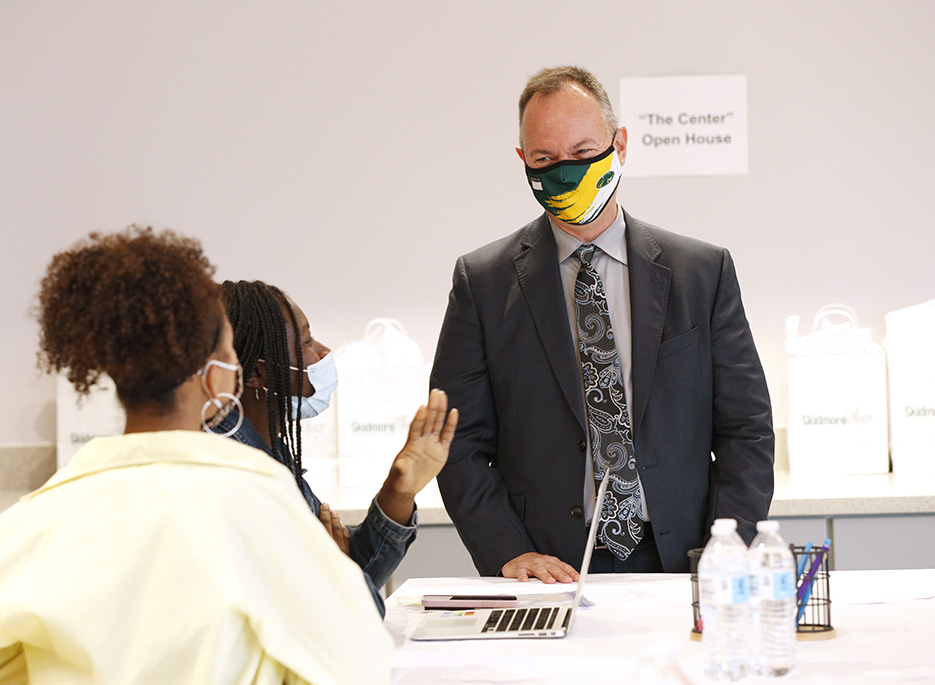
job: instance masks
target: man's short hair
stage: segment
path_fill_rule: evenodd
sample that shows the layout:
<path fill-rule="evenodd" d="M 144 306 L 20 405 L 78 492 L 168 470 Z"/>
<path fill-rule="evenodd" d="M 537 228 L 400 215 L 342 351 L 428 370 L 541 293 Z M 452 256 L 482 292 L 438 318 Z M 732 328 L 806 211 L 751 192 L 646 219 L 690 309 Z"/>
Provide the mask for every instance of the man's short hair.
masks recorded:
<path fill-rule="evenodd" d="M 617 128 L 617 120 L 608 96 L 603 86 L 593 74 L 586 70 L 576 66 L 561 66 L 542 69 L 529 79 L 519 99 L 520 146 L 522 147 L 522 121 L 526 107 L 535 94 L 549 95 L 557 91 L 567 83 L 574 83 L 584 88 L 593 95 L 600 105 L 603 112 L 608 131 L 613 135 Z"/>

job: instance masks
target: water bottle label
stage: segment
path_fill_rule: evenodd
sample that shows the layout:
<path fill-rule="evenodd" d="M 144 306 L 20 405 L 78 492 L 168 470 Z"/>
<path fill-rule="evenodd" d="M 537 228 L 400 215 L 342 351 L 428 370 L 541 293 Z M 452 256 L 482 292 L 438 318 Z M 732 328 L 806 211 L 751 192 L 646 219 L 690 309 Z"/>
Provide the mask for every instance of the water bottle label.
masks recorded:
<path fill-rule="evenodd" d="M 796 580 L 793 570 L 774 572 L 766 570 L 751 574 L 751 595 L 764 600 L 775 599 L 788 599 L 796 594 Z"/>
<path fill-rule="evenodd" d="M 749 576 L 745 575 L 733 576 L 703 577 L 699 579 L 701 602 L 705 604 L 735 604 L 748 602 L 750 594 Z"/>
<path fill-rule="evenodd" d="M 792 570 L 774 573 L 773 576 L 773 599 L 786 599 L 792 597 L 796 594 L 796 577 Z"/>

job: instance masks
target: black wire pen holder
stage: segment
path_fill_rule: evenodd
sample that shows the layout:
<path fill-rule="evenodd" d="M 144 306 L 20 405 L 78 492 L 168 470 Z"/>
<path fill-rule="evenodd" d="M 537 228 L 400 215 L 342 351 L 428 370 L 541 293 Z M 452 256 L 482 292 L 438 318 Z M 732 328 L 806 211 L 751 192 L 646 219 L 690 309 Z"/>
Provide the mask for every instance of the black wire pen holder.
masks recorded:
<path fill-rule="evenodd" d="M 794 546 L 793 551 L 797 567 L 804 556 L 803 576 L 796 581 L 796 631 L 798 640 L 816 640 L 834 638 L 835 634 L 831 621 L 830 576 L 828 554 L 817 548 L 806 552 L 804 547 Z M 702 629 L 698 575 L 698 563 L 704 548 L 689 550 L 693 621 L 690 638 L 697 641 L 701 639 Z M 811 589 L 806 598 L 803 594 L 802 603 L 798 599 L 799 582 L 810 583 Z"/>
<path fill-rule="evenodd" d="M 836 637 L 831 621 L 830 577 L 828 552 L 819 548 L 807 550 L 803 547 L 794 545 L 793 550 L 797 567 L 803 567 L 803 572 L 797 580 L 797 591 L 796 596 L 797 636 L 798 640 L 815 640 Z M 803 586 L 810 588 L 800 600 L 800 590 Z"/>

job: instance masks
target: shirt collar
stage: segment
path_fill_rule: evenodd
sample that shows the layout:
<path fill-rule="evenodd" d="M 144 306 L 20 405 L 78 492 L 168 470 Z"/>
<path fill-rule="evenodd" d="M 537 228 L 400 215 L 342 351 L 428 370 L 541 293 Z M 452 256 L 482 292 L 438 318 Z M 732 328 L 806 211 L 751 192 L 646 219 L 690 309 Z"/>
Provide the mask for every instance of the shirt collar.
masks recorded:
<path fill-rule="evenodd" d="M 622 209 L 618 205 L 616 217 L 610 226 L 601 233 L 592 243 L 609 256 L 625 265 L 627 264 L 627 254 L 625 237 L 626 225 Z M 571 256 L 580 245 L 584 244 L 581 240 L 564 231 L 556 224 L 551 215 L 548 215 L 549 220 L 557 248 L 557 253 L 559 264 Z"/>

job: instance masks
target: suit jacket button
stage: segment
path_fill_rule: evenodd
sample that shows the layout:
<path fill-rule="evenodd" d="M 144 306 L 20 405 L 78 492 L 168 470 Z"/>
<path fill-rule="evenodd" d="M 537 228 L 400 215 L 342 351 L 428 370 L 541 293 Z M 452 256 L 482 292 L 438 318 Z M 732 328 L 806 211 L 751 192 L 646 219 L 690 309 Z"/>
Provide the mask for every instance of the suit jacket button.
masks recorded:
<path fill-rule="evenodd" d="M 586 449 L 586 441 L 582 439 L 578 439 L 577 446 L 579 450 L 579 452 L 584 452 Z"/>
<path fill-rule="evenodd" d="M 571 516 L 577 519 L 581 518 L 583 514 L 582 507 L 576 506 L 571 508 L 570 512 Z"/>

